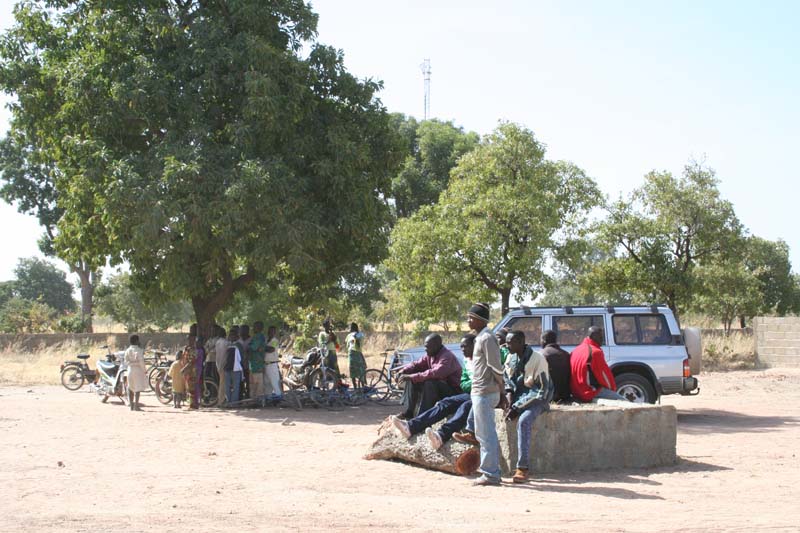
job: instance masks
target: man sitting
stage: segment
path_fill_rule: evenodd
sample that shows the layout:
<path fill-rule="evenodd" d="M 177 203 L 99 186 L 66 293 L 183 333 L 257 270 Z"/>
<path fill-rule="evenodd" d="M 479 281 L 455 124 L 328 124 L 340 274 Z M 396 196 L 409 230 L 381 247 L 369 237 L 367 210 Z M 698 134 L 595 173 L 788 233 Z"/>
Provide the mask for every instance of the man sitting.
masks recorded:
<path fill-rule="evenodd" d="M 426 355 L 400 369 L 398 380 L 405 383 L 405 390 L 403 399 L 405 410 L 397 416 L 402 419 L 413 419 L 418 404 L 418 412 L 422 413 L 434 406 L 436 402 L 444 398 L 458 394 L 462 392 L 459 386 L 462 368 L 454 354 L 443 345 L 441 336 L 437 334 L 431 334 L 425 340 Z"/>
<path fill-rule="evenodd" d="M 593 326 L 588 329 L 588 336 L 570 353 L 570 363 L 571 369 L 570 386 L 572 394 L 580 402 L 591 402 L 597 399 L 624 400 L 627 399 L 617 393 L 615 381 L 612 373 L 605 360 L 601 345 L 604 340 L 604 331 L 602 327 Z"/>
<path fill-rule="evenodd" d="M 454 432 L 465 427 L 472 405 L 470 396 L 471 382 L 471 360 L 474 348 L 475 334 L 466 334 L 461 341 L 461 346 L 465 359 L 466 364 L 463 370 L 460 385 L 462 393 L 445 398 L 437 402 L 431 409 L 421 412 L 418 416 L 407 421 L 403 420 L 396 416 L 391 416 L 391 422 L 405 438 L 409 438 L 413 435 L 425 431 L 433 449 L 437 450 L 450 439 Z M 450 415 L 454 415 L 437 430 L 433 430 L 431 426 Z"/>
<path fill-rule="evenodd" d="M 553 401 L 560 403 L 567 403 L 570 399 L 571 395 L 570 384 L 570 354 L 561 348 L 557 343 L 557 336 L 554 330 L 545 330 L 541 336 L 542 354 L 547 361 L 551 378 L 555 389 L 553 399 Z"/>
<path fill-rule="evenodd" d="M 517 420 L 518 446 L 518 456 L 517 467 L 512 479 L 513 483 L 522 483 L 528 479 L 530 441 L 533 423 L 540 414 L 549 411 L 549 403 L 553 396 L 553 383 L 550 378 L 547 360 L 530 346 L 526 345 L 524 332 L 517 330 L 508 335 L 509 356 L 505 364 L 505 392 L 509 406 L 505 413 L 505 420 L 510 421 Z"/>

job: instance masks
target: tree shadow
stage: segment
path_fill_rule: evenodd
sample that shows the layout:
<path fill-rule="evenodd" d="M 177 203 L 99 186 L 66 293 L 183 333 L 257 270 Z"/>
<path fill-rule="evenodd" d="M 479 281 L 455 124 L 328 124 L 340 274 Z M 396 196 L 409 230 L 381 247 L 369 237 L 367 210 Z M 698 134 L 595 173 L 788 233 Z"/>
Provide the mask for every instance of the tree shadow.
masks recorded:
<path fill-rule="evenodd" d="M 298 409 L 289 407 L 237 408 L 215 409 L 219 414 L 243 417 L 256 422 L 287 425 L 292 425 L 296 422 L 319 424 L 333 426 L 345 425 L 368 426 L 374 426 L 377 430 L 380 425 L 389 415 L 397 413 L 401 408 L 397 406 L 386 406 L 368 402 L 360 406 L 346 407 L 340 410 L 330 410 L 320 407 L 305 407 Z"/>
<path fill-rule="evenodd" d="M 653 500 L 664 500 L 664 498 L 658 495 L 641 493 L 628 489 L 612 487 L 594 486 L 572 486 L 568 485 L 562 486 L 548 484 L 546 487 L 536 486 L 541 483 L 537 481 L 533 481 L 526 484 L 516 484 L 513 486 L 528 490 L 539 491 L 544 490 L 550 493 L 563 493 L 586 494 L 591 494 L 613 498 L 630 500 L 634 499 Z"/>
<path fill-rule="evenodd" d="M 740 413 L 713 409 L 693 409 L 693 410 L 679 412 L 677 416 L 679 432 L 694 434 L 722 433 L 765 432 L 778 428 L 795 426 L 800 424 L 800 418 L 789 416 L 768 416 L 748 415 Z"/>

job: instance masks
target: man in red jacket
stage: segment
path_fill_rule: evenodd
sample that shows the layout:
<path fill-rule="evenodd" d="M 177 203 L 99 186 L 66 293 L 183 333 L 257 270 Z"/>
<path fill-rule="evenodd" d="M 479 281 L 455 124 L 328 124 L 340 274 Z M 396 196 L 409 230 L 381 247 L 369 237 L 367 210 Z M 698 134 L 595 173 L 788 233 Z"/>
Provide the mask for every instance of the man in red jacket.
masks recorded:
<path fill-rule="evenodd" d="M 604 354 L 601 348 L 604 338 L 604 332 L 601 327 L 593 326 L 588 329 L 588 335 L 581 344 L 574 349 L 570 356 L 571 375 L 570 380 L 570 386 L 573 396 L 581 402 L 590 402 L 596 399 L 625 400 L 627 399 L 617 393 L 615 381 L 612 373 L 605 360 Z"/>

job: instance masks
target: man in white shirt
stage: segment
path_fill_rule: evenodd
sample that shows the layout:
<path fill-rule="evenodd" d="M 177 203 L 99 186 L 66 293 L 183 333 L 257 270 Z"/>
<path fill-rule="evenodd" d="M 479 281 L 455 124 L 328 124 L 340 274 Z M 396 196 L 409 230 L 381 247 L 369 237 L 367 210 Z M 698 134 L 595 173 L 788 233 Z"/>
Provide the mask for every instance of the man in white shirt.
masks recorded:
<path fill-rule="evenodd" d="M 238 402 L 243 372 L 242 362 L 239 342 L 239 332 L 238 327 L 232 325 L 228 338 L 229 344 L 226 353 L 224 366 L 225 376 L 225 389 L 226 403 Z"/>

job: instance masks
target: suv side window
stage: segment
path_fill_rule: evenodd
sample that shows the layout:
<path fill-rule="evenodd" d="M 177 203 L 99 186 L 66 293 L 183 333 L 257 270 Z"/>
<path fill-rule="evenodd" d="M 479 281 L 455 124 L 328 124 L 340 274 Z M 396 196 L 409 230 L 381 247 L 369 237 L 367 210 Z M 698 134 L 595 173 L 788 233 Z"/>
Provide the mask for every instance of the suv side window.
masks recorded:
<path fill-rule="evenodd" d="M 508 323 L 504 326 L 512 330 L 522 330 L 525 334 L 526 343 L 536 346 L 540 343 L 540 341 L 542 330 L 542 316 L 523 316 L 510 319 Z"/>
<path fill-rule="evenodd" d="M 604 327 L 602 315 L 569 315 L 565 316 L 553 316 L 553 328 L 557 335 L 558 343 L 562 345 L 579 345 L 587 335 L 588 329 L 592 326 Z"/>
<path fill-rule="evenodd" d="M 671 343 L 671 335 L 664 315 L 643 315 L 616 315 L 612 317 L 612 321 L 615 340 L 617 344 L 636 344 L 663 345 Z"/>

